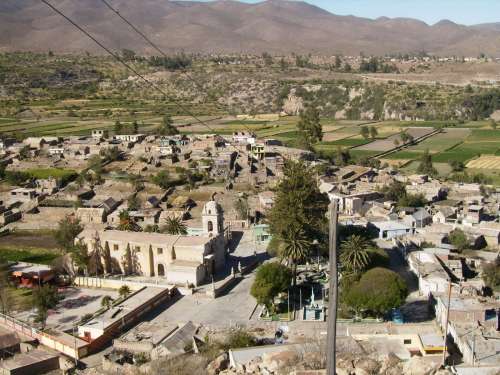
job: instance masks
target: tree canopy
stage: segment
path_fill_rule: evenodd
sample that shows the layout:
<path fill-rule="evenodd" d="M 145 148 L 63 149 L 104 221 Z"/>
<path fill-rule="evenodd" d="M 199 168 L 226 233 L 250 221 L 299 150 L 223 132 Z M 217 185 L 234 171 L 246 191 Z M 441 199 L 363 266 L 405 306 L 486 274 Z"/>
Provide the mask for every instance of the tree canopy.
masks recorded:
<path fill-rule="evenodd" d="M 172 117 L 168 114 L 167 114 L 163 117 L 162 124 L 158 127 L 157 132 L 158 134 L 167 136 L 179 134 L 179 130 L 174 125 L 174 123 Z"/>
<path fill-rule="evenodd" d="M 66 218 L 61 220 L 58 224 L 58 228 L 54 235 L 55 239 L 59 246 L 66 251 L 70 251 L 74 246 L 74 241 L 76 237 L 83 229 L 83 227 L 78 219 L 72 219 Z"/>
<path fill-rule="evenodd" d="M 32 296 L 33 302 L 33 306 L 37 309 L 37 313 L 35 318 L 36 322 L 41 323 L 43 330 L 45 327 L 46 320 L 48 316 L 48 310 L 54 308 L 57 304 L 61 298 L 57 291 L 56 287 L 49 285 L 44 285 L 34 289 Z"/>
<path fill-rule="evenodd" d="M 171 186 L 171 182 L 170 176 L 167 170 L 161 170 L 155 175 L 151 177 L 151 182 L 166 190 L 167 189 Z"/>
<path fill-rule="evenodd" d="M 311 240 L 317 239 L 319 241 L 325 239 L 326 231 L 326 219 L 325 215 L 329 204 L 329 200 L 326 194 L 322 194 L 317 185 L 313 170 L 300 161 L 299 162 L 286 160 L 284 170 L 284 177 L 276 189 L 275 204 L 269 212 L 267 219 L 270 226 L 270 231 L 272 235 L 281 239 L 285 237 L 287 231 L 291 228 L 301 228 L 304 232 L 305 237 Z"/>
<path fill-rule="evenodd" d="M 259 267 L 253 284 L 250 292 L 253 297 L 256 298 L 257 302 L 264 305 L 271 311 L 274 309 L 274 300 L 278 295 L 280 293 L 286 291 L 289 286 L 292 279 L 292 273 L 287 267 L 278 263 L 267 263 Z"/>
<path fill-rule="evenodd" d="M 358 313 L 363 312 L 380 317 L 391 309 L 401 306 L 405 301 L 408 291 L 405 281 L 396 273 L 390 270 L 383 268 L 373 268 L 362 275 L 361 279 L 344 294 L 344 302 L 351 308 Z"/>
<path fill-rule="evenodd" d="M 304 111 L 301 112 L 299 121 L 297 125 L 300 135 L 300 139 L 305 147 L 306 148 L 310 149 L 314 143 L 320 142 L 323 138 L 322 126 L 320 122 L 320 118 L 319 113 L 317 109 L 313 107 L 309 107 Z"/>
<path fill-rule="evenodd" d="M 450 242 L 458 251 L 462 251 L 468 248 L 469 246 L 469 241 L 467 236 L 464 231 L 458 228 L 457 228 L 450 232 L 451 233 L 447 236 Z"/>
<path fill-rule="evenodd" d="M 430 154 L 428 149 L 426 149 L 423 154 L 419 165 L 417 169 L 417 173 L 425 174 L 430 176 L 434 176 L 439 175 L 437 171 L 434 167 L 432 162 L 432 158 Z"/>

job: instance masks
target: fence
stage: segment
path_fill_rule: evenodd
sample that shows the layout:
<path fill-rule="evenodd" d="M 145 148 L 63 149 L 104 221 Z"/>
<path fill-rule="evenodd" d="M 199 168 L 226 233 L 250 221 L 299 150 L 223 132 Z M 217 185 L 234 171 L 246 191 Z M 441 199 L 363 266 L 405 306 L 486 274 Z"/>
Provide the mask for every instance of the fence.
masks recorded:
<path fill-rule="evenodd" d="M 152 287 L 170 289 L 176 288 L 182 295 L 188 295 L 193 293 L 192 289 L 163 282 L 160 280 L 153 282 L 157 280 L 143 281 L 135 281 L 124 278 L 88 277 L 86 276 L 77 276 L 74 281 L 75 284 L 80 287 L 91 288 L 118 289 L 126 284 L 132 291 L 136 291 L 145 287 Z"/>
<path fill-rule="evenodd" d="M 59 336 L 49 334 L 35 328 L 10 316 L 0 313 L 0 323 L 9 328 L 19 333 L 37 340 L 42 344 L 72 358 L 79 359 L 87 355 L 88 351 L 87 343 L 76 337 L 67 334 L 63 332 L 58 332 Z"/>

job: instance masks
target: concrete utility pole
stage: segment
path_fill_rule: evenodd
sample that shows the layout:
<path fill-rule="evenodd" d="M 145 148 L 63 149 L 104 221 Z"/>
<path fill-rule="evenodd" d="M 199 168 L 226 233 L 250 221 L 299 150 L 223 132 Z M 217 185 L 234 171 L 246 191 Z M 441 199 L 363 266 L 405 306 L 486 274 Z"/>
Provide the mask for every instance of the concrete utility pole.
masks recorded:
<path fill-rule="evenodd" d="M 329 210 L 330 215 L 329 222 L 329 251 L 330 273 L 329 301 L 327 335 L 327 375 L 336 375 L 336 332 L 337 310 L 338 286 L 337 253 L 337 238 L 338 216 L 338 203 L 335 199 L 330 205 Z"/>
<path fill-rule="evenodd" d="M 451 301 L 452 285 L 451 280 L 449 281 L 448 290 L 448 301 L 446 313 L 445 329 L 444 336 L 444 348 L 443 353 L 442 364 L 443 368 L 444 368 L 446 364 L 447 350 L 448 350 L 447 343 L 448 327 L 449 321 L 449 317 Z"/>

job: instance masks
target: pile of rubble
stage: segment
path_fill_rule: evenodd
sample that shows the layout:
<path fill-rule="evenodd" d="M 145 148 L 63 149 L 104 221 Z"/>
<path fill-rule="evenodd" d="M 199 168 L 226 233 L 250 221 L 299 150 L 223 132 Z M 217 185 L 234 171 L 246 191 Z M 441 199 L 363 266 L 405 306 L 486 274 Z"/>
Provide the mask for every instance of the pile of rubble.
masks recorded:
<path fill-rule="evenodd" d="M 315 369 L 321 362 L 315 353 L 308 353 L 308 356 L 299 358 L 296 353 L 290 352 L 280 352 L 282 353 L 264 354 L 263 356 L 255 358 L 245 366 L 239 366 L 236 368 L 228 368 L 229 364 L 229 359 L 227 353 L 222 354 L 209 364 L 207 368 L 207 374 L 212 375 L 279 375 L 283 374 L 310 375 L 322 375 L 326 373 L 323 369 Z M 362 358 L 356 358 L 344 355 L 337 358 L 337 375 L 451 375 L 452 373 L 447 370 L 441 370 L 439 364 L 435 362 L 429 361 L 421 357 L 413 357 L 408 361 L 404 362 L 394 355 L 390 355 L 381 360 L 376 360 L 370 357 Z"/>

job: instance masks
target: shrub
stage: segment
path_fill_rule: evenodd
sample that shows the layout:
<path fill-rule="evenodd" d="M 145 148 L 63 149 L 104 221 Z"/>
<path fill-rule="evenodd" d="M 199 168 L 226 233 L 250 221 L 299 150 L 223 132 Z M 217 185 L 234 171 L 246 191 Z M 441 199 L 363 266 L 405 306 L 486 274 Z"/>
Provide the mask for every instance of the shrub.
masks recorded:
<path fill-rule="evenodd" d="M 266 306 L 271 311 L 274 307 L 274 298 L 280 293 L 286 291 L 289 286 L 292 279 L 292 272 L 286 267 L 278 263 L 268 263 L 259 267 L 253 284 L 251 288 L 251 295 L 256 298 L 257 302 Z"/>
<path fill-rule="evenodd" d="M 407 295 L 408 291 L 405 281 L 396 273 L 390 270 L 383 268 L 373 268 L 362 275 L 361 279 L 352 287 L 345 294 L 344 300 L 348 306 L 357 312 L 365 312 L 380 317 L 391 309 L 401 306 L 404 302 Z"/>

